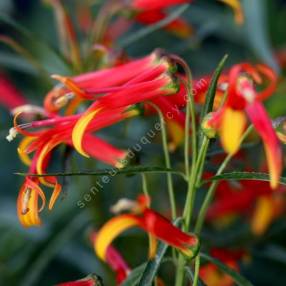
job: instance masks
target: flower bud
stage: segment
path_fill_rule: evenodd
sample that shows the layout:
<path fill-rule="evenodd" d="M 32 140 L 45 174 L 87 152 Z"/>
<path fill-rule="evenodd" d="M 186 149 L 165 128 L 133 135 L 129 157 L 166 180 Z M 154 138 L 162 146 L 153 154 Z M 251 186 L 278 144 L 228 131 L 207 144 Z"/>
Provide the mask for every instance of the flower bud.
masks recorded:
<path fill-rule="evenodd" d="M 212 120 L 213 122 L 214 113 L 212 112 L 210 113 L 208 113 L 204 118 L 201 124 L 201 126 L 202 130 L 205 135 L 206 136 L 210 139 L 217 137 L 216 136 L 217 131 L 213 124 Z"/>

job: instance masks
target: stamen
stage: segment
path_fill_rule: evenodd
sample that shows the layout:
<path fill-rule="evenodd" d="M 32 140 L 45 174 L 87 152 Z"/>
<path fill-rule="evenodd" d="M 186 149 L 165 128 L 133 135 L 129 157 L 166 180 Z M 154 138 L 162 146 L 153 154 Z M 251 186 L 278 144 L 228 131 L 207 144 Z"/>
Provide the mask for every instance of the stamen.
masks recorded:
<path fill-rule="evenodd" d="M 9 141 L 7 142 L 11 142 L 17 137 L 18 133 L 17 131 L 14 127 L 9 129 L 9 133 L 6 137 L 6 139 Z"/>
<path fill-rule="evenodd" d="M 27 104 L 26 105 L 22 105 L 15 108 L 11 110 L 11 114 L 15 116 L 16 114 L 23 113 L 30 113 L 39 114 L 45 116 L 46 114 L 45 110 L 41 107 L 33 105 Z"/>
<path fill-rule="evenodd" d="M 125 211 L 130 211 L 138 208 L 138 203 L 132 200 L 127 199 L 123 198 L 125 199 L 120 199 L 117 203 L 110 208 L 110 211 L 115 214 L 118 214 Z"/>
<path fill-rule="evenodd" d="M 21 210 L 22 215 L 24 215 L 28 213 L 29 212 L 29 208 L 28 207 L 29 201 L 31 197 L 31 189 L 29 188 L 28 187 L 25 191 L 23 201 L 22 208 L 22 212 Z"/>
<path fill-rule="evenodd" d="M 62 96 L 56 99 L 55 98 L 54 104 L 57 108 L 61 108 L 67 105 L 71 99 L 72 100 L 75 96 L 76 95 L 72 92 L 65 94 Z"/>

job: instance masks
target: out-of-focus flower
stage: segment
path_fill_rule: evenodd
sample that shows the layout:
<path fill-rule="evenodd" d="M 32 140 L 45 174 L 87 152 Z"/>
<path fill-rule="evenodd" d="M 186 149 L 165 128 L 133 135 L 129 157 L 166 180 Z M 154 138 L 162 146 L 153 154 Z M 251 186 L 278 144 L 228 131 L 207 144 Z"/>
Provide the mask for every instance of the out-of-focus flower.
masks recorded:
<path fill-rule="evenodd" d="M 147 11 L 145 10 L 158 10 L 170 7 L 170 6 L 177 5 L 185 3 L 189 3 L 193 1 L 189 0 L 164 0 L 166 1 L 160 0 L 155 1 L 151 0 L 131 0 L 130 6 L 131 6 L 135 9 Z"/>
<path fill-rule="evenodd" d="M 132 213 L 119 215 L 113 218 L 104 225 L 99 231 L 94 245 L 96 253 L 102 260 L 106 261 L 107 257 L 107 249 L 114 239 L 123 232 L 128 229 L 136 226 L 141 228 L 153 236 L 180 250 L 184 254 L 189 257 L 193 257 L 196 255 L 199 248 L 199 241 L 195 235 L 182 232 L 179 228 L 175 227 L 170 221 L 163 217 L 158 213 L 147 207 L 149 204 L 149 199 L 144 196 L 140 196 L 137 201 L 128 201 L 130 200 L 119 201 L 117 205 L 112 209 L 115 211 L 129 211 Z"/>
<path fill-rule="evenodd" d="M 235 284 L 232 277 L 225 273 L 221 271 L 215 264 L 207 263 L 200 268 L 200 276 L 204 283 L 209 286 L 232 286 Z M 229 267 L 236 271 L 239 271 L 239 267 L 238 262 L 242 259 L 245 254 L 243 251 L 238 251 L 234 250 L 230 251 L 225 249 L 221 249 L 213 248 L 211 252 L 212 257 L 216 258 Z"/>
<path fill-rule="evenodd" d="M 106 254 L 106 262 L 115 273 L 116 275 L 116 281 L 119 286 L 127 277 L 131 270 L 118 251 L 111 245 L 109 245 Z M 97 236 L 97 232 L 93 232 L 91 235 L 91 239 L 92 245 L 96 243 Z"/>
<path fill-rule="evenodd" d="M 58 286 L 103 286 L 103 283 L 101 278 L 94 274 L 91 274 L 84 278 L 79 280 L 67 282 L 62 283 L 55 285 Z"/>
<path fill-rule="evenodd" d="M 246 114 L 263 140 L 271 181 L 270 183 L 272 188 L 276 188 L 278 184 L 280 175 L 282 170 L 282 157 L 280 145 L 276 134 L 272 126 L 272 123 L 263 106 L 261 101 L 272 95 L 275 90 L 277 82 L 277 76 L 269 67 L 262 65 L 253 66 L 248 63 L 235 65 L 231 69 L 228 76 L 228 95 L 225 103 L 213 116 L 208 123 L 218 130 L 221 140 L 223 148 L 230 154 L 235 154 L 238 150 L 240 146 L 240 139 L 247 123 Z M 269 85 L 263 90 L 258 92 L 255 87 L 253 81 L 258 84 L 263 84 L 263 76 L 269 81 Z"/>
<path fill-rule="evenodd" d="M 187 23 L 184 19 L 180 18 L 177 19 L 172 21 L 167 25 L 163 28 L 167 31 L 181 38 L 186 38 L 191 36 L 193 32 L 191 25 Z M 151 25 L 156 23 L 166 18 L 168 14 L 163 11 L 159 10 L 148 10 L 139 13 L 135 16 L 136 21 L 144 25 Z"/>
<path fill-rule="evenodd" d="M 286 207 L 286 202 L 283 196 L 285 191 L 285 187 L 281 186 L 274 192 L 269 186 L 268 182 L 258 181 L 251 181 L 231 182 L 223 181 L 219 183 L 216 193 L 214 201 L 210 207 L 207 214 L 207 220 L 217 225 L 221 225 L 232 221 L 232 218 L 243 215 L 249 219 L 252 232 L 256 235 L 261 235 L 267 230 L 271 223 L 283 213 Z"/>
<path fill-rule="evenodd" d="M 4 74 L 0 74 L 0 104 L 7 108 L 7 109 L 12 110 L 17 107 L 21 105 L 23 105 L 27 103 L 26 99 L 23 96 L 14 86 L 10 81 Z"/>

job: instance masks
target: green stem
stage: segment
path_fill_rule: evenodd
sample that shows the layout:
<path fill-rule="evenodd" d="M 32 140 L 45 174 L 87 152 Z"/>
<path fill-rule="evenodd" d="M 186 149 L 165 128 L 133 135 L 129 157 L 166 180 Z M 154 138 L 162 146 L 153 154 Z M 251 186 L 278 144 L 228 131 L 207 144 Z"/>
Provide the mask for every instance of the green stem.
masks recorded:
<path fill-rule="evenodd" d="M 148 187 L 147 185 L 147 181 L 146 174 L 144 173 L 141 174 L 142 180 L 142 190 L 145 196 L 146 195 L 148 198 L 149 196 Z"/>
<path fill-rule="evenodd" d="M 147 102 L 157 111 L 160 121 L 162 138 L 162 142 L 166 168 L 171 169 L 171 163 L 168 149 L 167 134 L 165 122 L 164 117 L 160 109 L 154 104 L 150 102 Z M 176 207 L 174 191 L 173 187 L 173 183 L 172 174 L 168 173 L 167 174 L 167 184 L 169 199 L 171 208 L 172 220 L 176 219 Z"/>
<path fill-rule="evenodd" d="M 192 170 L 189 181 L 188 186 L 188 190 L 187 197 L 183 214 L 184 223 L 183 228 L 184 231 L 188 231 L 189 228 L 192 215 L 195 197 L 197 177 L 198 173 L 202 174 L 201 168 L 202 169 L 203 167 L 205 158 L 209 144 L 209 140 L 208 138 L 204 136 L 203 140 L 202 145 L 199 152 L 197 161 L 195 162 L 195 166 Z M 184 277 L 185 257 L 181 254 L 180 253 L 178 260 L 178 264 L 176 276 L 176 286 L 180 286 L 183 285 Z"/>
<path fill-rule="evenodd" d="M 191 174 L 189 188 L 185 206 L 183 216 L 185 224 L 184 225 L 184 231 L 188 231 L 190 224 L 192 216 L 195 197 L 196 189 L 196 182 L 200 180 L 199 175 L 202 174 L 202 169 L 204 164 L 205 158 L 209 144 L 209 140 L 208 138 L 204 136 L 202 144 L 198 157 L 197 161 L 195 165 L 194 170 Z"/>
<path fill-rule="evenodd" d="M 197 256 L 195 260 L 195 269 L 194 273 L 193 286 L 197 286 L 198 284 L 199 277 L 200 261 L 200 255 L 197 255 Z"/>
<path fill-rule="evenodd" d="M 214 181 L 211 185 L 208 191 L 201 208 L 198 217 L 195 227 L 195 233 L 198 234 L 200 233 L 205 219 L 208 208 L 211 202 L 218 184 L 218 181 Z M 234 155 L 235 154 L 229 154 L 225 159 L 218 170 L 216 174 L 216 175 L 220 175 L 224 170 Z M 241 144 L 249 134 L 252 130 L 253 126 L 250 126 L 245 132 L 241 138 L 240 143 Z"/>

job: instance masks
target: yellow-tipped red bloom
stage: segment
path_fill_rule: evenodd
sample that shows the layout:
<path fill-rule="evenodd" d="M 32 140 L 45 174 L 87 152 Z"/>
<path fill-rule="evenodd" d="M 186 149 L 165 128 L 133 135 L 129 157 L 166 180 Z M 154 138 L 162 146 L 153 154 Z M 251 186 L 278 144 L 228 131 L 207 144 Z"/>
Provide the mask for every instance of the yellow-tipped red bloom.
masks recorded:
<path fill-rule="evenodd" d="M 270 96 L 275 90 L 277 82 L 277 77 L 271 69 L 263 65 L 252 66 L 248 63 L 235 65 L 230 71 L 228 78 L 228 96 L 226 101 L 222 108 L 215 112 L 210 120 L 209 124 L 218 130 L 221 140 L 223 148 L 230 154 L 235 154 L 238 150 L 240 146 L 240 140 L 245 129 L 248 117 L 263 140 L 271 180 L 270 182 L 272 189 L 278 186 L 279 179 L 282 169 L 282 157 L 281 148 L 271 122 L 261 102 L 260 101 Z M 269 81 L 268 86 L 263 90 L 259 92 L 254 88 L 254 83 L 259 84 L 263 83 L 263 76 Z"/>
<path fill-rule="evenodd" d="M 179 228 L 175 227 L 172 223 L 158 213 L 147 207 L 148 203 L 145 201 L 149 199 L 143 196 L 138 198 L 137 202 L 128 201 L 127 205 L 124 209 L 129 209 L 131 213 L 117 216 L 106 223 L 99 231 L 94 245 L 96 253 L 102 260 L 106 261 L 107 250 L 112 241 L 123 232 L 128 229 L 134 227 L 139 227 L 156 238 L 163 241 L 179 250 L 187 256 L 192 257 L 196 255 L 199 248 L 199 243 L 197 238 L 195 235 L 182 232 Z"/>

